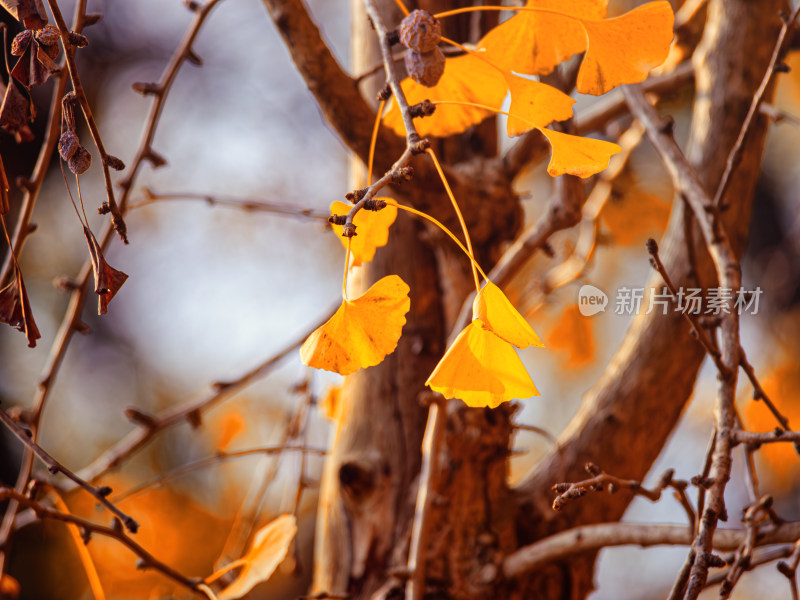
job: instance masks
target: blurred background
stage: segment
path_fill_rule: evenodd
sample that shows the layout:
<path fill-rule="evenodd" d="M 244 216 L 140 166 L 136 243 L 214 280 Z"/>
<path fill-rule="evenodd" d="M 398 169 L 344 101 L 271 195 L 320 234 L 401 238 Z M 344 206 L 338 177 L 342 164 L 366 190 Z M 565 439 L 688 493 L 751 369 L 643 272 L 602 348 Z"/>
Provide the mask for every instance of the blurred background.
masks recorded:
<path fill-rule="evenodd" d="M 74 337 L 45 410 L 39 443 L 69 468 L 80 470 L 134 428 L 123 412 L 130 405 L 150 414 L 207 396 L 212 382 L 233 380 L 278 352 L 326 316 L 338 299 L 343 254 L 339 242 L 319 216 L 285 216 L 212 205 L 201 199 L 162 199 L 132 210 L 127 217 L 130 246 L 114 242 L 105 258 L 130 276 L 105 316 L 97 318 L 91 304 L 83 315 L 93 334 Z M 132 194 L 133 203 L 147 199 L 146 191 L 278 202 L 322 214 L 347 191 L 348 155 L 320 114 L 260 2 L 248 0 L 225 0 L 214 10 L 193 46 L 204 67 L 183 66 L 169 95 L 153 146 L 169 163 L 156 171 L 145 165 Z M 557 434 L 569 420 L 623 338 L 631 317 L 613 312 L 618 288 L 643 286 L 650 272 L 644 240 L 660 236 L 669 214 L 673 189 L 647 141 L 636 148 L 602 213 L 596 251 L 583 276 L 526 307 L 529 273 L 540 272 L 553 260 L 539 256 L 508 293 L 517 298 L 548 349 L 521 352 L 542 396 L 524 402 L 518 420 Z M 141 522 L 140 542 L 165 562 L 192 576 L 211 574 L 239 515 L 253 515 L 252 529 L 295 507 L 300 488 L 299 533 L 292 558 L 250 598 L 292 598 L 305 592 L 309 580 L 316 493 L 322 458 L 287 452 L 276 458 L 259 456 L 220 461 L 123 499 L 119 505 Z M 786 117 L 771 128 L 743 269 L 745 288 L 762 288 L 758 312 L 742 319 L 743 345 L 769 393 L 795 426 L 800 422 L 800 213 L 797 209 L 800 141 L 796 120 Z M 331 426 L 320 405 L 338 378 L 305 369 L 294 351 L 269 375 L 207 412 L 199 426 L 177 425 L 102 480 L 119 493 L 215 452 L 285 444 L 287 439 L 325 449 Z M 85 31 L 91 46 L 78 53 L 80 71 L 108 150 L 128 164 L 136 152 L 150 100 L 130 90 L 135 81 L 157 81 L 193 16 L 178 0 L 89 1 L 89 11 L 103 13 L 103 20 Z M 35 350 L 12 328 L 0 327 L 0 400 L 4 407 L 29 407 L 68 297 L 52 285 L 53 278 L 77 273 L 88 253 L 56 163 L 37 203 L 34 221 L 39 227 L 24 249 L 22 267 L 41 337 Z M 16 535 L 11 573 L 21 581 L 24 598 L 91 598 L 71 538 L 59 524 L 36 524 Z M 601 552 L 594 599 L 664 598 L 687 553 L 681 548 L 614 548 Z M 706 364 L 684 418 L 650 475 L 651 484 L 670 466 L 684 480 L 700 472 L 712 421 L 715 371 Z M 184 597 L 186 593 L 158 574 L 135 570 L 136 558 L 117 543 L 95 537 L 89 545 L 109 599 Z M 800 460 L 787 446 L 761 450 L 757 462 L 763 491 L 775 495 L 777 512 L 786 519 L 800 519 Z M 310 10 L 340 62 L 348 64 L 350 18 L 348 1 L 309 0 Z M 518 178 L 528 223 L 538 218 L 553 190 L 553 182 L 540 165 Z M 733 597 L 787 597 L 785 579 L 771 565 L 744 576 Z M 516 482 L 550 448 L 550 440 L 529 431 L 518 432 L 509 477 Z M 678 503 L 665 496 L 658 504 L 636 499 L 625 517 L 629 521 L 683 523 L 686 517 Z M 17 145 L 4 134 L 0 148 L 10 178 L 30 173 L 38 144 Z M 796 70 L 780 78 L 774 109 L 800 115 L 800 59 L 789 57 Z M 98 232 L 103 219 L 92 209 L 104 200 L 103 178 L 96 164 L 80 181 L 92 228 Z M 577 313 L 578 288 L 587 282 L 608 293 L 607 311 L 588 318 Z M 751 429 L 769 429 L 773 422 L 743 384 L 740 411 Z M 0 476 L 12 484 L 21 454 L 17 441 L 0 437 Z M 741 472 L 736 472 L 728 494 L 729 525 L 735 526 L 747 499 Z M 691 97 L 688 91 L 661 106 L 677 120 L 679 137 L 687 131 Z M 34 95 L 41 108 L 33 131 L 41 136 L 52 82 Z M 576 247 L 575 230 L 553 238 L 558 259 Z M 92 504 L 75 498 L 69 509 L 98 519 Z M 622 12 L 636 3 L 611 0 L 610 14 Z M 65 15 L 71 14 L 72 2 L 59 2 Z"/>

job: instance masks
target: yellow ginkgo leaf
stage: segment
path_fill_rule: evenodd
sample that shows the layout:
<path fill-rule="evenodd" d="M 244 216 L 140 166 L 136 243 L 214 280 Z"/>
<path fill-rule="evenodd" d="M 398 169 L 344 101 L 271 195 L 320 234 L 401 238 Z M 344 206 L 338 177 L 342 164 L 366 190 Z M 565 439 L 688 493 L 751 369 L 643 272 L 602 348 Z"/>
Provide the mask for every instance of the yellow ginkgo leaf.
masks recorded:
<path fill-rule="evenodd" d="M 236 562 L 242 564 L 242 569 L 235 580 L 217 596 L 219 600 L 234 600 L 242 597 L 258 584 L 269 579 L 279 565 L 286 557 L 291 543 L 297 532 L 296 520 L 293 514 L 284 514 L 273 520 L 255 534 L 252 546 L 246 555 Z"/>
<path fill-rule="evenodd" d="M 542 343 L 537 335 L 525 319 L 514 307 L 500 288 L 488 280 L 476 297 L 473 303 L 473 319 L 479 319 L 492 331 L 498 336 L 518 348 L 525 348 L 532 345 L 542 347 Z"/>
<path fill-rule="evenodd" d="M 334 315 L 307 338 L 300 349 L 301 359 L 305 365 L 346 375 L 363 368 L 379 364 L 385 356 L 394 351 L 400 338 L 410 304 L 408 285 L 398 275 L 389 275 L 376 282 L 361 296 L 352 300 L 344 300 Z"/>
<path fill-rule="evenodd" d="M 513 347 L 495 334 L 479 319 L 474 319 L 459 335 L 432 372 L 425 384 L 433 390 L 442 394 L 447 398 L 459 398 L 469 406 L 494 408 L 505 402 L 515 399 L 526 399 L 539 393 Z"/>
<path fill-rule="evenodd" d="M 473 53 L 447 59 L 444 73 L 435 87 L 425 87 L 406 77 L 400 84 L 410 106 L 427 99 L 434 101 L 469 102 L 496 108 L 500 108 L 507 93 L 507 85 L 500 70 L 494 67 Z M 489 110 L 473 106 L 447 104 L 437 106 L 433 116 L 416 119 L 415 124 L 420 135 L 444 137 L 463 132 L 468 128 L 479 123 L 494 113 Z M 384 117 L 384 124 L 400 136 L 405 136 L 406 132 L 397 104 L 393 103 L 392 107 Z"/>
<path fill-rule="evenodd" d="M 509 109 L 509 117 L 507 121 L 507 132 L 510 137 L 520 135 L 534 128 L 542 128 L 554 121 L 562 121 L 572 117 L 572 106 L 575 101 L 571 97 L 552 86 L 508 73 L 505 78 L 511 94 L 511 101 Z"/>
<path fill-rule="evenodd" d="M 578 91 L 585 94 L 601 95 L 619 85 L 643 81 L 651 69 L 663 63 L 667 58 L 673 35 L 674 14 L 669 1 L 658 1 L 645 4 L 616 18 L 598 21 L 582 20 L 589 44 L 578 75 L 577 84 Z"/>
<path fill-rule="evenodd" d="M 505 70 L 523 74 L 548 74 L 557 65 L 575 54 L 585 51 L 587 45 L 585 32 L 579 21 L 574 18 L 599 20 L 605 17 L 607 0 L 529 0 L 524 6 L 556 11 L 564 15 L 545 12 L 522 11 L 490 31 L 478 42 L 478 47 L 485 49 L 489 60 Z"/>
<path fill-rule="evenodd" d="M 607 167 L 611 156 L 618 153 L 623 149 L 615 143 L 566 134 L 548 129 L 539 129 L 548 140 L 552 148 L 552 155 L 547 169 L 549 174 L 554 177 L 564 174 L 575 175 L 582 178 L 586 178 L 599 172 Z"/>
<path fill-rule="evenodd" d="M 350 240 L 350 249 L 352 253 L 352 266 L 358 266 L 373 259 L 377 248 L 387 245 L 388 239 L 388 232 L 390 227 L 396 219 L 398 210 L 395 205 L 388 203 L 386 207 L 377 211 L 363 209 L 358 211 L 353 219 L 353 223 L 356 227 L 356 235 Z M 334 201 L 331 206 L 331 215 L 346 215 L 352 209 L 352 205 L 338 201 Z M 348 239 L 342 236 L 344 227 L 340 225 L 330 224 L 345 248 L 348 248 Z"/>

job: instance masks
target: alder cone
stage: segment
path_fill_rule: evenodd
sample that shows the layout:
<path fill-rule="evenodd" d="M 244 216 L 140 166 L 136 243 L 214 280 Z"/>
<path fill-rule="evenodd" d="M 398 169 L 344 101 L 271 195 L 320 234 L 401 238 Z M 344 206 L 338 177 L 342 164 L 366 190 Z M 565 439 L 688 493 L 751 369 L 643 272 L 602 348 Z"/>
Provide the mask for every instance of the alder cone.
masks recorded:
<path fill-rule="evenodd" d="M 432 87 L 436 85 L 444 72 L 445 66 L 445 57 L 442 51 L 436 46 L 432 51 L 424 53 L 419 53 L 411 51 L 407 52 L 405 58 L 405 63 L 409 76 L 418 83 L 427 87 Z"/>
<path fill-rule="evenodd" d="M 402 44 L 412 51 L 419 53 L 425 53 L 433 51 L 438 45 L 441 39 L 441 24 L 436 18 L 426 11 L 417 9 L 413 11 L 402 20 L 400 28 L 400 40 Z"/>
<path fill-rule="evenodd" d="M 78 137 L 73 130 L 66 130 L 61 134 L 58 144 L 58 150 L 63 160 L 68 161 L 76 152 L 80 145 Z"/>
<path fill-rule="evenodd" d="M 80 175 L 86 172 L 90 168 L 92 160 L 91 155 L 84 147 L 78 146 L 73 155 L 67 161 L 70 170 L 76 175 Z"/>

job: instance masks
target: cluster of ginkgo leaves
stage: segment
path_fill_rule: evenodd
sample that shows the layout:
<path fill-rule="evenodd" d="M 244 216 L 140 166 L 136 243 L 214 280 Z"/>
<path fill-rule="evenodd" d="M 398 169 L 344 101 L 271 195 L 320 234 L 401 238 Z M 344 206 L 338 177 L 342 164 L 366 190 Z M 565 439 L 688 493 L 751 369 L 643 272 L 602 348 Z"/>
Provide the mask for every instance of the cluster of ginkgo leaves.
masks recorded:
<path fill-rule="evenodd" d="M 437 107 L 433 115 L 414 122 L 421 136 L 446 136 L 460 133 L 493 114 L 506 114 L 508 136 L 517 136 L 537 128 L 553 147 L 548 173 L 553 176 L 569 174 L 585 178 L 606 169 L 611 156 L 621 150 L 617 144 L 546 129 L 550 123 L 571 118 L 574 98 L 529 76 L 551 73 L 555 66 L 579 53 L 584 53 L 577 78 L 577 92 L 599 96 L 622 84 L 644 81 L 650 70 L 666 61 L 673 36 L 673 10 L 667 1 L 650 2 L 616 18 L 606 18 L 606 0 L 530 0 L 519 8 L 481 6 L 454 10 L 432 16 L 439 19 L 468 11 L 489 10 L 515 10 L 519 13 L 488 32 L 473 49 L 442 37 L 442 42 L 461 48 L 463 54 L 447 59 L 443 75 L 430 88 L 409 78 L 400 83 L 410 106 L 428 99 Z M 471 262 L 477 293 L 473 306 L 473 320 L 457 337 L 425 383 L 448 398 L 458 398 L 471 406 L 496 406 L 506 401 L 539 395 L 515 349 L 542 345 L 535 332 L 496 285 L 491 282 L 474 259 L 469 236 L 455 200 L 431 149 L 427 151 L 435 164 L 461 222 L 467 247 L 432 217 L 388 199 L 380 199 L 379 212 L 361 210 L 352 218 L 359 237 L 340 237 L 346 249 L 343 302 L 332 318 L 311 334 L 300 350 L 304 364 L 346 375 L 377 364 L 397 347 L 410 305 L 408 285 L 397 275 L 385 276 L 356 299 L 347 297 L 347 274 L 350 266 L 370 261 L 378 247 L 385 245 L 398 208 L 420 215 L 441 227 L 463 250 Z M 382 117 L 384 124 L 402 136 L 407 134 L 397 103 Z M 353 207 L 337 201 L 330 207 L 334 215 L 347 215 Z M 342 235 L 343 226 L 333 224 L 333 230 Z M 501 110 L 510 93 L 509 111 Z M 478 270 L 485 281 L 481 287 Z"/>

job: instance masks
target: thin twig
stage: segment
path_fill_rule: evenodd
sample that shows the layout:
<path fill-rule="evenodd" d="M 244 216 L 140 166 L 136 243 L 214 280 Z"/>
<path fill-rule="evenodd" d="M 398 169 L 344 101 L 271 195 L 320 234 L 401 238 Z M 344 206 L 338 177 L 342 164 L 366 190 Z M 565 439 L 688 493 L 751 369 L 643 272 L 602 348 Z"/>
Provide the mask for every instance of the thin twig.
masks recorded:
<path fill-rule="evenodd" d="M 158 415 L 147 415 L 135 409 L 127 411 L 127 415 L 139 426 L 107 450 L 90 464 L 79 471 L 79 475 L 89 481 L 95 481 L 104 474 L 121 463 L 147 444 L 158 434 L 175 425 L 184 422 L 197 423 L 204 412 L 269 374 L 283 359 L 298 348 L 309 334 L 313 330 L 326 321 L 327 317 L 313 325 L 298 338 L 264 361 L 235 379 L 224 382 L 215 382 L 210 393 L 198 400 L 166 410 Z M 333 310 L 325 315 L 333 314 Z"/>
<path fill-rule="evenodd" d="M 719 519 L 725 516 L 724 491 L 731 474 L 732 432 L 735 426 L 734 407 L 737 377 L 740 360 L 739 320 L 737 312 L 728 306 L 728 312 L 721 318 L 721 361 L 726 370 L 719 373 L 714 415 L 717 434 L 712 463 L 708 504 L 705 508 L 693 547 L 695 556 L 685 595 L 685 600 L 695 600 L 703 589 L 712 559 L 710 552 L 714 533 Z M 694 213 L 715 269 L 719 286 L 737 291 L 741 283 L 740 267 L 718 213 L 695 172 L 674 140 L 670 126 L 663 121 L 638 87 L 631 85 L 622 89 L 633 115 L 645 126 L 649 138 L 662 159 L 677 191 L 683 195 Z"/>
<path fill-rule="evenodd" d="M 56 0 L 47 0 L 60 34 L 62 45 L 64 50 L 66 63 L 73 90 L 80 104 L 92 137 L 100 155 L 106 191 L 107 203 L 100 211 L 102 213 L 110 211 L 114 228 L 124 243 L 128 243 L 126 227 L 122 212 L 115 199 L 113 185 L 110 174 L 110 165 L 118 165 L 122 167 L 121 160 L 113 156 L 106 151 L 95 120 L 87 97 L 81 82 L 74 56 L 76 48 L 70 41 L 71 34 L 61 13 Z"/>
<path fill-rule="evenodd" d="M 713 207 L 719 208 L 730 183 L 733 170 L 740 160 L 745 139 L 755 116 L 759 112 L 759 108 L 770 82 L 776 70 L 777 65 L 785 50 L 784 43 L 789 33 L 794 27 L 795 22 L 800 12 L 799 5 L 790 16 L 781 15 L 783 23 L 777 39 L 765 74 L 752 100 L 736 141 L 727 157 L 725 169 L 713 199 Z"/>
<path fill-rule="evenodd" d="M 241 198 L 189 192 L 160 193 L 154 192 L 148 188 L 143 188 L 144 199 L 137 202 L 129 203 L 128 210 L 136 209 L 166 201 L 179 201 L 183 200 L 204 202 L 210 206 L 220 206 L 234 208 L 250 212 L 264 212 L 322 221 L 327 221 L 329 214 L 306 208 L 301 208 L 288 204 L 278 203 L 260 199 Z"/>
<path fill-rule="evenodd" d="M 222 462 L 233 459 L 258 455 L 265 455 L 280 454 L 284 452 L 297 451 L 301 452 L 305 455 L 309 453 L 324 456 L 328 451 L 324 449 L 302 446 L 283 446 L 253 448 L 229 452 L 220 452 L 212 456 L 197 460 L 161 474 L 148 480 L 113 497 L 114 502 L 120 503 L 152 487 L 161 485 L 168 481 Z"/>
<path fill-rule="evenodd" d="M 133 533 L 137 532 L 139 525 L 135 520 L 115 506 L 107 497 L 112 490 L 107 487 L 95 487 L 62 465 L 32 439 L 25 430 L 2 409 L 0 409 L 0 421 L 26 446 L 47 466 L 49 472 L 54 475 L 60 473 L 91 494 L 98 502 L 104 506 L 124 523 L 127 529 Z"/>
<path fill-rule="evenodd" d="M 523 547 L 508 555 L 503 562 L 503 574 L 509 578 L 521 576 L 545 564 L 588 551 L 614 546 L 631 545 L 647 546 L 660 545 L 690 545 L 694 537 L 685 525 L 672 525 L 645 523 L 632 523 L 617 522 L 581 526 L 555 534 Z M 755 541 L 756 545 L 761 546 L 794 541 L 800 533 L 800 522 L 792 522 L 764 529 Z M 721 551 L 735 550 L 747 536 L 747 529 L 719 529 L 714 539 L 714 548 Z"/>
<path fill-rule="evenodd" d="M 47 507 L 11 488 L 0 486 L 0 500 L 14 500 L 19 504 L 33 510 L 36 515 L 41 519 L 53 520 L 76 525 L 83 531 L 85 535 L 97 534 L 116 539 L 138 556 L 142 568 L 152 568 L 160 572 L 188 589 L 198 593 L 202 593 L 197 586 L 202 582 L 202 578 L 190 578 L 183 575 L 171 567 L 156 558 L 144 548 L 126 534 L 120 526 L 104 526 L 75 515 L 60 512 Z"/>

